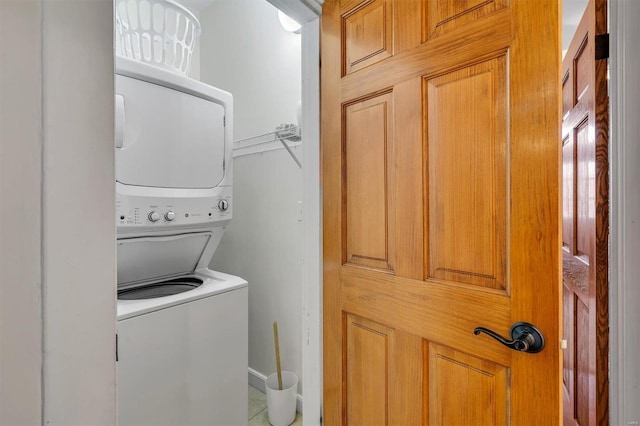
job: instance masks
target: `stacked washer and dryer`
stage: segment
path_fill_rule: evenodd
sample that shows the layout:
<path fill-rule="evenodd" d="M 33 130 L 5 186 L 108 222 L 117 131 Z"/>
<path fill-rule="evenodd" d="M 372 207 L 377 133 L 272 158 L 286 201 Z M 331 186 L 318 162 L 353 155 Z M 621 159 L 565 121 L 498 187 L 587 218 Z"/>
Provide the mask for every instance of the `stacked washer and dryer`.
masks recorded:
<path fill-rule="evenodd" d="M 161 68 L 121 57 L 116 57 L 116 198 L 118 303 L 117 307 L 118 351 L 118 419 L 120 425 L 241 425 L 247 422 L 248 311 L 247 282 L 240 278 L 207 269 L 208 265 L 232 216 L 232 98 L 231 94 Z"/>

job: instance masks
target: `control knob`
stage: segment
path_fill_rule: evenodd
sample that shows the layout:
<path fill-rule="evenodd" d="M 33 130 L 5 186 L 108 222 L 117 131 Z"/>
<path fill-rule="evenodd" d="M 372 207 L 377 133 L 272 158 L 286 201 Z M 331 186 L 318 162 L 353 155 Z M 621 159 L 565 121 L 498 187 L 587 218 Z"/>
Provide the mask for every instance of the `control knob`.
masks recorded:
<path fill-rule="evenodd" d="M 160 219 L 160 215 L 158 212 L 154 211 L 153 211 L 148 214 L 148 218 L 151 222 L 155 223 L 156 222 Z"/>
<path fill-rule="evenodd" d="M 221 199 L 220 201 L 219 199 L 218 206 L 219 210 L 224 211 L 226 211 L 229 207 L 229 201 L 226 199 Z"/>
<path fill-rule="evenodd" d="M 164 216 L 167 221 L 172 221 L 174 220 L 176 216 L 175 212 L 171 211 L 167 211 Z"/>

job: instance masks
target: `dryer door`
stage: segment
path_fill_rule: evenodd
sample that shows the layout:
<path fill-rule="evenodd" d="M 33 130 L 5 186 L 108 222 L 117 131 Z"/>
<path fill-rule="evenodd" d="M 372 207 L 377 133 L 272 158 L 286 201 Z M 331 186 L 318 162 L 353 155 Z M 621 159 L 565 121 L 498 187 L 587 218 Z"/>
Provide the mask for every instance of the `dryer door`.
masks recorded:
<path fill-rule="evenodd" d="M 116 75 L 116 181 L 126 185 L 168 188 L 212 188 L 218 185 L 224 176 L 225 142 L 224 127 L 225 108 L 215 101 L 126 76 Z"/>

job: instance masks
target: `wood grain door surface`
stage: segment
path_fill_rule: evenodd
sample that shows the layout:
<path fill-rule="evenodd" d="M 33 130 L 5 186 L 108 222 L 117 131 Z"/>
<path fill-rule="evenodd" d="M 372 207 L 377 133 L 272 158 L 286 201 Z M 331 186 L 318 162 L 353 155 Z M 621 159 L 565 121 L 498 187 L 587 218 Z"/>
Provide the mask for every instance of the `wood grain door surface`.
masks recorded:
<path fill-rule="evenodd" d="M 561 331 L 560 148 L 558 142 L 561 116 L 559 29 L 559 4 L 555 0 L 326 0 L 321 23 L 321 138 L 324 260 L 324 425 L 555 425 L 561 423 Z M 485 326 L 507 337 L 512 324 L 520 320 L 537 325 L 546 337 L 546 348 L 538 354 L 515 352 L 485 335 L 474 336 L 474 327 Z"/>
<path fill-rule="evenodd" d="M 563 169 L 563 276 L 564 338 L 568 344 L 564 352 L 563 375 L 564 425 L 607 425 L 609 419 L 608 356 L 609 350 L 608 337 L 608 238 L 609 234 L 608 145 L 609 126 L 606 58 L 596 60 L 601 54 L 596 46 L 596 35 L 607 33 L 607 0 L 591 0 L 580 23 L 563 61 L 563 125 L 562 129 Z"/>

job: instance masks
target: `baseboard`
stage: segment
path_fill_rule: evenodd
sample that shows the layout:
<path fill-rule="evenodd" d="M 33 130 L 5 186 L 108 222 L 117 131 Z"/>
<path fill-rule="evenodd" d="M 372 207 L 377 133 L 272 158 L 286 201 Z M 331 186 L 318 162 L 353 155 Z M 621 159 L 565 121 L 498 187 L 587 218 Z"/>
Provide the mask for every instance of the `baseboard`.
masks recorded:
<path fill-rule="evenodd" d="M 265 384 L 266 376 L 263 374 L 251 368 L 248 368 L 248 384 L 266 394 L 266 388 Z M 301 394 L 297 394 L 296 403 L 296 409 L 299 413 L 303 414 L 303 398 Z"/>

